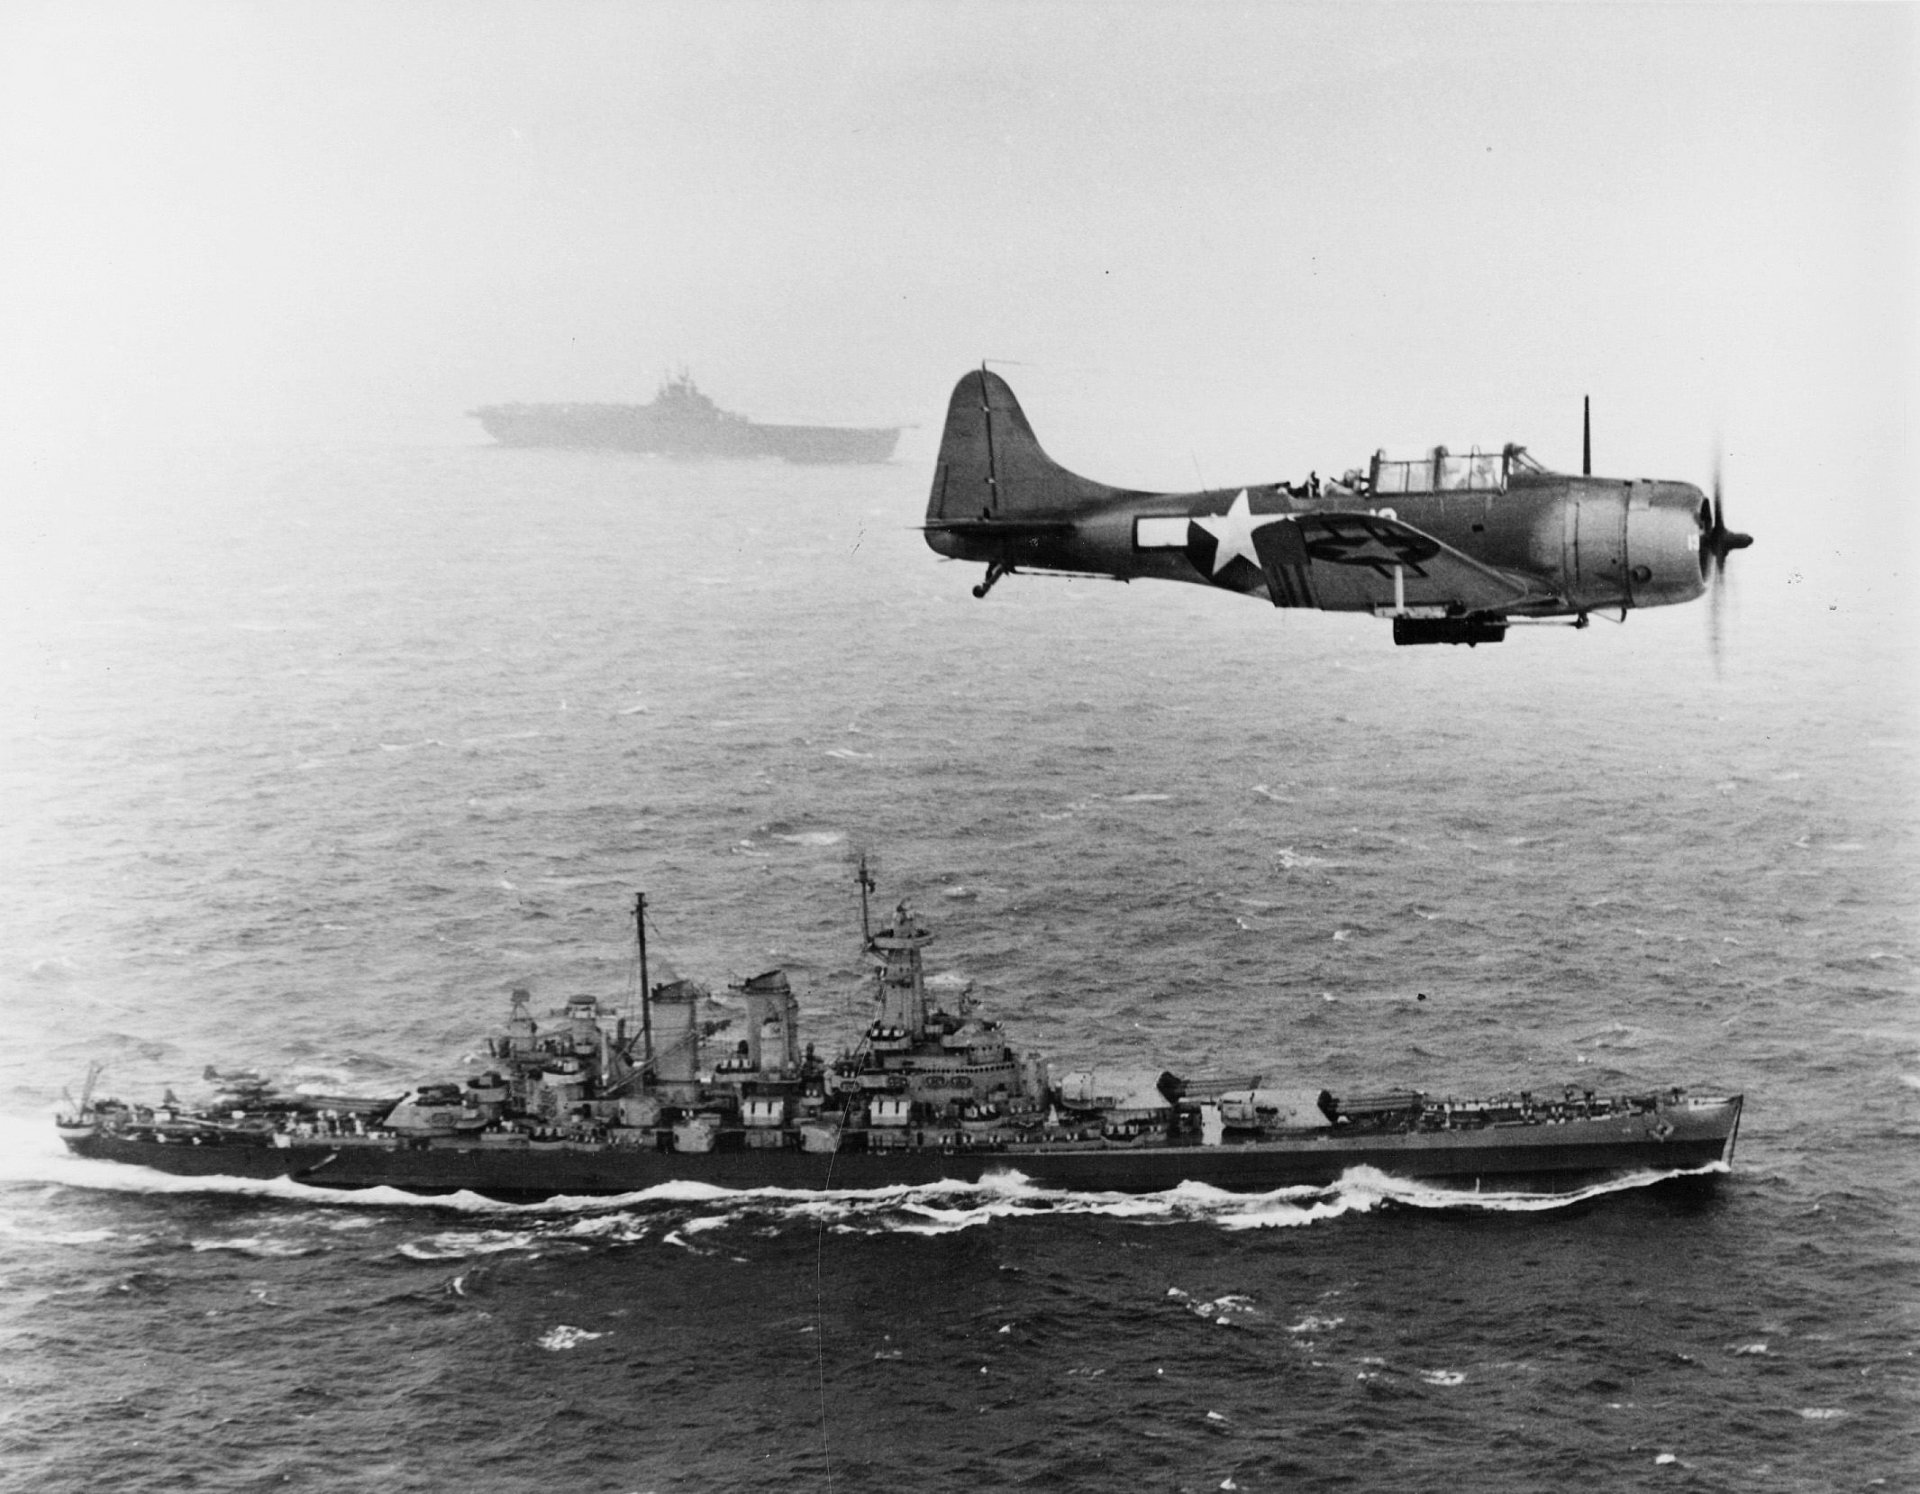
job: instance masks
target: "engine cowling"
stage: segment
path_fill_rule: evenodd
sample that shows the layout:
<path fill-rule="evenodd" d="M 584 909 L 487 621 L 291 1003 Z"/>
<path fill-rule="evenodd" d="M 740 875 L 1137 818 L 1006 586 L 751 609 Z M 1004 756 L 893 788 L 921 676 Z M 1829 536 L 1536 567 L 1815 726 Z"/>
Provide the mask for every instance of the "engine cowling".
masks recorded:
<path fill-rule="evenodd" d="M 1701 490 L 1688 483 L 1637 480 L 1575 482 L 1558 514 L 1544 521 L 1535 538 L 1541 558 L 1550 568 L 1557 560 L 1567 604 L 1580 611 L 1669 605 L 1694 600 L 1706 590 L 1706 561 L 1701 538 L 1712 526 L 1711 508 Z"/>

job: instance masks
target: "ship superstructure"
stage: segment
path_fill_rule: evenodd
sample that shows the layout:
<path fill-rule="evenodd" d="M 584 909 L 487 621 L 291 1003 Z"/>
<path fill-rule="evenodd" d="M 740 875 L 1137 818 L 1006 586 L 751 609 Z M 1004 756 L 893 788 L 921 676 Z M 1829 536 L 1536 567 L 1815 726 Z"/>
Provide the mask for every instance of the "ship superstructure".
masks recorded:
<path fill-rule="evenodd" d="M 1010 1048 L 999 1024 L 975 1015 L 970 993 L 962 992 L 958 1014 L 938 1009 L 929 996 L 922 953 L 933 937 L 904 901 L 876 934 L 866 904 L 873 884 L 862 866 L 863 945 L 871 967 L 873 1016 L 858 1044 L 829 1062 L 801 1043 L 798 1004 L 784 971 L 772 970 L 730 984 L 731 1016 L 714 1020 L 707 989 L 686 979 L 650 985 L 646 975 L 645 898 L 636 899 L 635 916 L 644 995 L 638 1026 L 584 994 L 553 1013 L 560 1025 L 542 1030 L 525 989 L 514 990 L 506 1030 L 488 1045 L 497 1068 L 455 1087 L 416 1091 L 394 1106 L 385 1125 L 403 1133 L 526 1131 L 536 1137 L 618 1141 L 682 1155 L 723 1149 L 837 1151 L 853 1130 L 871 1151 L 978 1141 L 1017 1124 L 1032 1126 L 1044 1116 L 1052 1090 L 1045 1062 Z M 738 1026 L 738 1038 L 715 1041 Z"/>

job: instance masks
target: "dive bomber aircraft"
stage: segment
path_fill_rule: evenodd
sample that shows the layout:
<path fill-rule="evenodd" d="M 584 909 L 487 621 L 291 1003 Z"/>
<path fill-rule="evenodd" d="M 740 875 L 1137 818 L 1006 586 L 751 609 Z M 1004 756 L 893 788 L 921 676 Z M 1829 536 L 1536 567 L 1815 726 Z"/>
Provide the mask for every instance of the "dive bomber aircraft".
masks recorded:
<path fill-rule="evenodd" d="M 945 557 L 987 564 L 976 598 L 1015 571 L 1118 578 L 1152 577 L 1209 584 L 1286 606 L 1361 612 L 1392 619 L 1395 644 L 1488 643 L 1503 640 L 1510 622 L 1569 618 L 1583 628 L 1592 614 L 1687 602 L 1719 583 L 1728 553 L 1752 542 L 1725 526 L 1717 473 L 1711 498 L 1689 482 L 1591 477 L 1590 432 L 1581 476 L 1550 472 L 1515 444 L 1498 452 L 1455 454 L 1440 446 L 1416 461 L 1389 461 L 1382 452 L 1336 481 L 1277 482 L 1172 494 L 1118 488 L 1070 473 L 1047 457 L 1006 381 L 983 367 L 962 377 L 950 402 L 924 526 L 929 547 Z"/>

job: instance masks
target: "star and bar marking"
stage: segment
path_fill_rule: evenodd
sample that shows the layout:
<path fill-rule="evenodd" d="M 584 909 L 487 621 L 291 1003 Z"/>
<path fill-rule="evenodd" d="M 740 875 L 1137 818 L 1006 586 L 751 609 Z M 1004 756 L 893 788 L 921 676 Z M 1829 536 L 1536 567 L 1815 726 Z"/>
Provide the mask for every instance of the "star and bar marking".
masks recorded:
<path fill-rule="evenodd" d="M 1254 532 L 1265 525 L 1286 520 L 1288 514 L 1252 514 L 1248 490 L 1243 488 L 1223 514 L 1191 515 L 1191 523 L 1207 532 L 1216 543 L 1211 575 L 1216 576 L 1237 556 L 1246 560 L 1257 570 L 1263 569 L 1253 540 Z"/>

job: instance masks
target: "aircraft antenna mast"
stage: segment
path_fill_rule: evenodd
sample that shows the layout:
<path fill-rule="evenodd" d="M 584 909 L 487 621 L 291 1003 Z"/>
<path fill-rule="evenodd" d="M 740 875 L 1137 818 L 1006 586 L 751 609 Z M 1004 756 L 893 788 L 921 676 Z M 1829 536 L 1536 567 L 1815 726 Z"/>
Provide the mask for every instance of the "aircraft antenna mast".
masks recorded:
<path fill-rule="evenodd" d="M 1591 458 L 1590 396 L 1583 395 L 1583 453 L 1582 476 L 1592 476 Z"/>

